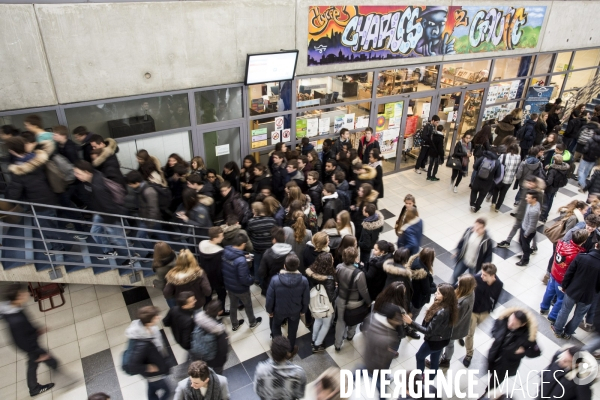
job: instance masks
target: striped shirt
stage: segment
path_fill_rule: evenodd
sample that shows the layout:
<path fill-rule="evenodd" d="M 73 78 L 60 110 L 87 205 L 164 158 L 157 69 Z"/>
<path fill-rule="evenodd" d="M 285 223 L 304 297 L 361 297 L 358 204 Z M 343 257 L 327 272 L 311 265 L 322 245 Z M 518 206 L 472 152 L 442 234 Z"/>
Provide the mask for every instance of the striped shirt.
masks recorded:
<path fill-rule="evenodd" d="M 513 154 L 507 153 L 502 155 L 501 155 L 499 159 L 500 163 L 504 165 L 504 177 L 502 181 L 503 184 L 511 184 L 515 177 L 519 165 L 521 161 L 521 156 L 518 154 Z"/>

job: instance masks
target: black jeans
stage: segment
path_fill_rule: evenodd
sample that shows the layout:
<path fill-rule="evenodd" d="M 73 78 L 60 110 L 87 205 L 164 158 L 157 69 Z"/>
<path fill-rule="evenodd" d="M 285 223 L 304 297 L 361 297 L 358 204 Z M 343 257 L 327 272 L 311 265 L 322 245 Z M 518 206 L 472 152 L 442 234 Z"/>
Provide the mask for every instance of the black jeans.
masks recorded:
<path fill-rule="evenodd" d="M 550 211 L 552 207 L 553 201 L 555 197 L 557 192 L 549 193 L 546 190 L 544 193 L 544 200 L 542 206 L 542 210 L 541 214 L 540 219 L 547 219 Z"/>
<path fill-rule="evenodd" d="M 436 177 L 436 175 L 438 171 L 439 161 L 439 157 L 435 156 L 430 156 L 429 159 L 429 163 L 427 175 L 428 178 Z"/>
<path fill-rule="evenodd" d="M 292 317 L 286 317 L 278 315 L 275 312 L 273 318 L 270 319 L 271 327 L 271 333 L 273 337 L 282 336 L 282 332 L 281 327 L 285 319 L 287 319 L 288 333 L 288 338 L 290 345 L 292 349 L 294 348 L 300 319 L 300 315 Z"/>
<path fill-rule="evenodd" d="M 148 400 L 164 400 L 169 398 L 170 394 L 170 389 L 166 378 L 160 380 L 152 382 L 148 381 Z M 163 395 L 160 397 L 156 394 L 161 388 L 164 392 Z"/>
<path fill-rule="evenodd" d="M 474 207 L 475 207 L 476 211 L 480 209 L 485 197 L 489 191 L 489 189 L 485 188 L 483 189 L 471 189 L 470 198 L 470 205 Z"/>
<path fill-rule="evenodd" d="M 535 235 L 536 235 L 536 231 L 535 231 L 531 234 L 529 236 L 525 236 L 523 229 L 521 227 L 520 232 L 519 242 L 521 246 L 523 251 L 523 255 L 521 259 L 522 262 L 527 263 L 529 262 L 530 256 L 532 251 L 531 248 L 531 242 Z"/>
<path fill-rule="evenodd" d="M 492 203 L 495 204 L 495 208 L 499 210 L 505 199 L 505 197 L 507 193 L 511 186 L 511 184 L 507 184 L 500 182 L 502 183 L 496 184 L 492 190 Z"/>
<path fill-rule="evenodd" d="M 415 165 L 415 170 L 422 168 L 424 169 L 426 165 L 429 151 L 429 146 L 424 145 L 420 147 L 420 152 Z"/>
<path fill-rule="evenodd" d="M 52 356 L 49 352 L 47 352 L 40 348 L 38 349 L 28 353 L 27 380 L 27 385 L 30 392 L 31 393 L 35 392 L 39 385 L 37 378 L 37 370 L 39 363 L 35 361 L 41 356 L 48 353 L 49 359 L 42 361 L 49 367 L 53 370 L 57 370 L 57 362 Z"/>
<path fill-rule="evenodd" d="M 463 175 L 463 171 L 458 169 L 453 169 L 452 174 L 451 181 L 453 182 L 454 186 L 458 186 L 460 183 L 462 179 Z"/>

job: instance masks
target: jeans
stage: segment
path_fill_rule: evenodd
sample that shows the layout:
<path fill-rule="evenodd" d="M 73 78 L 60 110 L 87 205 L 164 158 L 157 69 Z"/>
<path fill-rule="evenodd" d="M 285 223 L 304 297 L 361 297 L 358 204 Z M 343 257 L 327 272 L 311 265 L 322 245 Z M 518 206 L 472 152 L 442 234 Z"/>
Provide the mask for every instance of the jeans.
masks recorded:
<path fill-rule="evenodd" d="M 300 315 L 292 317 L 287 316 L 287 317 L 279 315 L 275 312 L 271 322 L 271 331 L 273 338 L 278 336 L 282 336 L 282 330 L 281 328 L 283 323 L 287 318 L 288 334 L 288 339 L 290 343 L 291 348 L 294 349 L 300 319 Z"/>
<path fill-rule="evenodd" d="M 250 291 L 242 293 L 234 293 L 228 290 L 228 294 L 230 299 L 230 319 L 233 327 L 239 327 L 239 322 L 237 316 L 238 309 L 237 306 L 240 301 L 244 305 L 246 314 L 248 318 L 248 323 L 251 325 L 255 323 L 256 319 L 254 315 L 252 306 L 251 295 Z"/>
<path fill-rule="evenodd" d="M 260 265 L 263 255 L 262 253 L 254 253 L 253 265 L 254 271 L 254 281 L 259 283 L 259 284 L 262 288 L 263 284 L 263 280 L 259 275 L 259 269 Z"/>
<path fill-rule="evenodd" d="M 521 229 L 520 232 L 519 242 L 522 248 L 523 252 L 523 254 L 521 260 L 522 262 L 527 263 L 529 262 L 530 256 L 532 252 L 531 245 L 531 243 L 533 239 L 536 235 L 536 231 L 535 231 L 531 234 L 529 236 L 525 236 L 523 229 Z"/>
<path fill-rule="evenodd" d="M 37 370 L 39 363 L 35 361 L 42 355 L 47 354 L 49 355 L 49 359 L 41 362 L 44 362 L 47 366 L 56 371 L 57 367 L 57 361 L 49 353 L 38 347 L 38 349 L 28 353 L 27 376 L 27 385 L 31 395 L 40 386 L 37 380 Z"/>
<path fill-rule="evenodd" d="M 148 239 L 152 236 L 161 241 L 168 241 L 169 239 L 167 235 L 163 232 L 148 232 L 144 229 L 149 229 L 160 231 L 164 230 L 163 229 L 161 224 L 157 222 L 150 228 L 144 222 L 140 221 L 137 226 L 141 229 L 136 231 L 136 238 L 141 239 Z M 136 247 L 149 249 L 151 251 L 153 250 L 155 243 L 150 241 L 142 240 L 144 241 L 137 241 Z"/>
<path fill-rule="evenodd" d="M 455 169 L 452 170 L 451 182 L 452 182 L 454 186 L 458 187 L 462 179 L 463 175 L 463 170 Z"/>
<path fill-rule="evenodd" d="M 507 193 L 511 186 L 511 184 L 500 183 L 500 184 L 495 185 L 493 189 L 492 190 L 492 200 L 491 202 L 496 205 L 495 206 L 496 209 L 500 209 L 500 208 L 504 201 Z"/>
<path fill-rule="evenodd" d="M 548 215 L 552 207 L 553 202 L 555 195 L 556 197 L 556 192 L 550 193 L 549 193 L 545 191 L 544 194 L 544 201 L 542 205 L 541 215 L 540 216 L 540 220 L 544 220 L 548 218 Z"/>
<path fill-rule="evenodd" d="M 44 229 L 58 229 L 58 225 L 55 219 L 57 215 L 55 210 L 53 209 L 42 207 L 35 208 L 35 210 L 37 216 L 53 217 L 54 219 L 46 218 L 39 218 L 37 219 L 41 228 L 42 232 L 41 232 L 47 244 L 49 250 L 62 251 L 65 249 L 62 243 L 56 243 L 53 241 L 64 239 L 59 232 L 55 232 L 46 230 Z"/>
<path fill-rule="evenodd" d="M 592 353 L 597 350 L 600 349 L 600 334 L 596 333 L 597 334 L 594 334 L 592 339 L 584 346 L 582 347 L 582 351 L 587 351 L 591 353 Z"/>
<path fill-rule="evenodd" d="M 565 293 L 564 295 L 562 307 L 558 314 L 555 324 L 555 333 L 560 334 L 564 333 L 570 335 L 572 335 L 578 327 L 584 316 L 592 304 L 585 304 L 581 302 L 576 302 Z M 574 306 L 575 308 L 575 312 L 571 320 L 567 323 L 568 317 Z"/>
<path fill-rule="evenodd" d="M 335 329 L 335 341 L 334 346 L 337 348 L 341 348 L 343 341 L 345 337 L 353 337 L 355 334 L 357 325 L 347 327 L 344 320 L 345 302 L 344 300 L 338 297 L 338 299 L 336 299 L 337 317 Z"/>
<path fill-rule="evenodd" d="M 517 192 L 515 196 L 515 203 L 519 203 L 521 200 L 522 188 L 519 184 Z"/>
<path fill-rule="evenodd" d="M 417 169 L 422 168 L 424 169 L 426 164 L 429 150 L 429 146 L 425 145 L 422 145 L 420 149 L 419 155 L 416 162 L 415 166 L 415 170 L 419 170 Z"/>
<path fill-rule="evenodd" d="M 170 389 L 167 382 L 166 378 L 160 380 L 152 382 L 148 381 L 148 400 L 161 400 L 168 399 L 170 395 Z M 160 390 L 164 390 L 164 394 L 160 397 L 155 393 Z"/>
<path fill-rule="evenodd" d="M 580 162 L 578 172 L 578 180 L 579 184 L 582 188 L 586 186 L 586 181 L 589 174 L 592 169 L 595 165 L 595 162 L 586 161 L 582 159 Z"/>
<path fill-rule="evenodd" d="M 127 247 L 124 230 L 119 226 L 115 225 L 103 226 L 97 225 L 103 223 L 103 217 L 94 213 L 93 220 L 94 225 L 92 225 L 91 230 L 92 237 L 96 243 L 103 245 L 102 250 L 105 254 L 113 250 L 110 248 L 106 247 L 109 243 L 116 246 L 121 246 L 124 248 L 117 250 L 119 254 L 125 254 L 126 252 L 125 247 Z M 98 236 L 94 234 L 106 234 L 110 236 Z"/>
<path fill-rule="evenodd" d="M 425 358 L 430 354 L 430 369 L 434 370 L 437 373 L 439 366 L 440 357 L 443 349 L 435 350 L 436 351 L 430 349 L 428 341 L 424 341 L 419 349 L 416 354 L 416 366 L 418 370 L 425 371 Z"/>
<path fill-rule="evenodd" d="M 469 331 L 465 339 L 466 356 L 472 357 L 474 352 L 473 345 L 473 340 L 476 328 L 481 323 L 489 316 L 489 312 L 485 312 L 481 313 L 472 313 L 470 322 Z"/>
<path fill-rule="evenodd" d="M 557 281 L 551 276 L 550 276 L 542 301 L 540 305 L 540 309 L 544 311 L 548 310 L 550 307 L 552 299 L 556 296 L 557 300 L 551 311 L 548 316 L 548 319 L 556 321 L 559 312 L 563 303 L 564 293 L 558 289 L 559 285 Z"/>
<path fill-rule="evenodd" d="M 446 360 L 450 361 L 454 353 L 455 344 L 456 340 L 450 340 L 449 344 L 446 346 L 444 351 L 443 358 Z"/>
<path fill-rule="evenodd" d="M 476 268 L 467 266 L 463 261 L 464 260 L 459 260 L 455 267 L 452 278 L 452 283 L 455 284 L 457 283 L 459 277 L 464 273 L 468 271 L 469 274 L 474 275 L 475 275 L 475 269 Z"/>
<path fill-rule="evenodd" d="M 314 318 L 312 338 L 315 346 L 320 346 L 323 342 L 331 326 L 332 321 L 333 317 L 333 313 L 330 317 L 324 318 Z"/>
<path fill-rule="evenodd" d="M 470 206 L 475 207 L 476 212 L 480 209 L 483 202 L 485 198 L 489 191 L 489 189 L 471 189 L 470 198 Z"/>
<path fill-rule="evenodd" d="M 598 302 L 600 299 L 600 294 L 596 293 L 594 296 L 591 306 L 588 311 L 585 317 L 585 322 L 591 325 L 595 324 L 594 323 L 594 319 L 597 306 Z"/>
<path fill-rule="evenodd" d="M 436 175 L 438 171 L 439 161 L 439 157 L 437 156 L 430 156 L 429 159 L 429 164 L 428 168 L 427 177 L 428 178 L 436 177 Z"/>

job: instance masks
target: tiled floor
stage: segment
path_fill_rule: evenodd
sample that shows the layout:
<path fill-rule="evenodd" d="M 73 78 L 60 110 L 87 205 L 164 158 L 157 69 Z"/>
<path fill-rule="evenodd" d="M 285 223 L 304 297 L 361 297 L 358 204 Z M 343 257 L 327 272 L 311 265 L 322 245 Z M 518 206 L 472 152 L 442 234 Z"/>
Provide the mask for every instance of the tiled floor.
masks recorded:
<path fill-rule="evenodd" d="M 47 328 L 49 332 L 40 339 L 59 361 L 64 376 L 54 374 L 42 365 L 37 372 L 40 382 L 54 381 L 57 385 L 51 392 L 36 398 L 42 399 L 83 400 L 90 394 L 101 390 L 110 394 L 113 400 L 136 400 L 146 398 L 146 382 L 139 376 L 128 376 L 120 368 L 123 349 L 126 341 L 124 331 L 141 306 L 153 304 L 166 313 L 167 305 L 159 290 L 151 288 L 126 289 L 119 287 L 79 285 L 68 285 L 66 294 L 67 305 L 52 312 L 41 314 L 36 303 L 29 304 L 26 311 L 36 323 Z M 412 169 L 384 178 L 386 197 L 378 202 L 386 218 L 386 229 L 380 238 L 396 243 L 394 224 L 405 194 L 415 195 L 419 212 L 424 221 L 425 236 L 422 245 L 435 248 L 437 257 L 434 268 L 436 282 L 449 281 L 453 270 L 452 252 L 465 229 L 471 225 L 476 217 L 486 217 L 491 237 L 497 242 L 504 240 L 515 220 L 508 215 L 516 192 L 511 190 L 500 213 L 491 212 L 487 202 L 476 216 L 468 208 L 468 182 L 464 180 L 455 195 L 450 189 L 448 168 L 440 168 L 440 182 L 425 181 L 425 174 L 417 175 Z M 527 268 L 515 266 L 521 248 L 514 240 L 509 249 L 495 249 L 493 258 L 505 287 L 494 316 L 509 306 L 529 307 L 537 316 L 539 325 L 538 342 L 543 351 L 541 358 L 523 361 L 520 372 L 544 368 L 556 350 L 566 342 L 553 337 L 547 321 L 536 312 L 545 287 L 540 283 L 553 247 L 541 232 L 538 236 L 538 251 Z M 265 301 L 257 287 L 253 287 L 253 308 L 256 315 L 263 317 L 263 324 L 251 331 L 246 323 L 236 332 L 230 331 L 230 353 L 224 374 L 228 379 L 232 399 L 257 399 L 251 384 L 257 363 L 267 358 L 270 344 L 268 316 L 264 308 Z M 352 368 L 360 365 L 367 354 L 362 334 L 358 332 L 352 342 L 346 342 L 339 353 L 333 349 L 333 329 L 324 343 L 328 346 L 326 353 L 312 355 L 310 348 L 310 331 L 300 324 L 297 340 L 301 350 L 294 362 L 304 367 L 310 382 L 328 367 Z M 0 400 L 29 399 L 25 378 L 25 355 L 13 347 L 6 327 L 0 323 Z M 472 367 L 481 367 L 479 377 L 483 376 L 487 353 L 492 342 L 489 334 L 494 321 L 490 319 L 478 327 L 475 336 L 475 354 Z M 398 357 L 392 364 L 393 370 L 416 368 L 414 355 L 423 340 L 402 340 Z M 163 329 L 173 356 L 180 365 L 173 370 L 172 383 L 185 376 L 186 352 L 176 344 L 169 329 Z M 571 181 L 567 187 L 560 190 L 554 202 L 554 210 L 576 197 L 583 199 Z M 457 369 L 464 368 L 461 362 L 465 354 L 464 348 L 458 345 L 450 368 Z M 590 334 L 578 329 L 573 342 L 586 341 Z M 514 398 L 528 398 L 517 391 Z M 225 323 L 230 327 L 229 318 L 224 318 Z M 558 215 L 550 213 L 551 220 Z M 595 398 L 600 399 L 596 389 Z"/>

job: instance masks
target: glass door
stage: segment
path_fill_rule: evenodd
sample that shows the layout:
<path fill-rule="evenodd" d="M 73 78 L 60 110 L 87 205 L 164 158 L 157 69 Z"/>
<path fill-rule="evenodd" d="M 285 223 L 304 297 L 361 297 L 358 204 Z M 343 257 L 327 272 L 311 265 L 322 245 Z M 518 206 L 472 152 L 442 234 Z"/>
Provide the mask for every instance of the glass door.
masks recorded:
<path fill-rule="evenodd" d="M 402 118 L 405 113 L 405 100 L 400 100 L 381 104 L 378 105 L 378 111 L 376 123 L 376 138 L 380 141 L 381 154 L 383 157 L 382 167 L 384 173 L 389 173 L 396 170 L 398 145 L 401 140 L 400 135 L 403 120 Z"/>
<path fill-rule="evenodd" d="M 218 174 L 221 174 L 226 163 L 232 161 L 236 162 L 238 166 L 241 166 L 241 151 L 242 145 L 241 141 L 243 128 L 242 124 L 234 124 L 230 126 L 225 126 L 221 125 L 213 128 L 207 128 L 203 127 L 196 136 L 195 145 L 196 143 L 194 154 L 202 156 L 204 159 L 206 167 L 216 170 Z"/>

